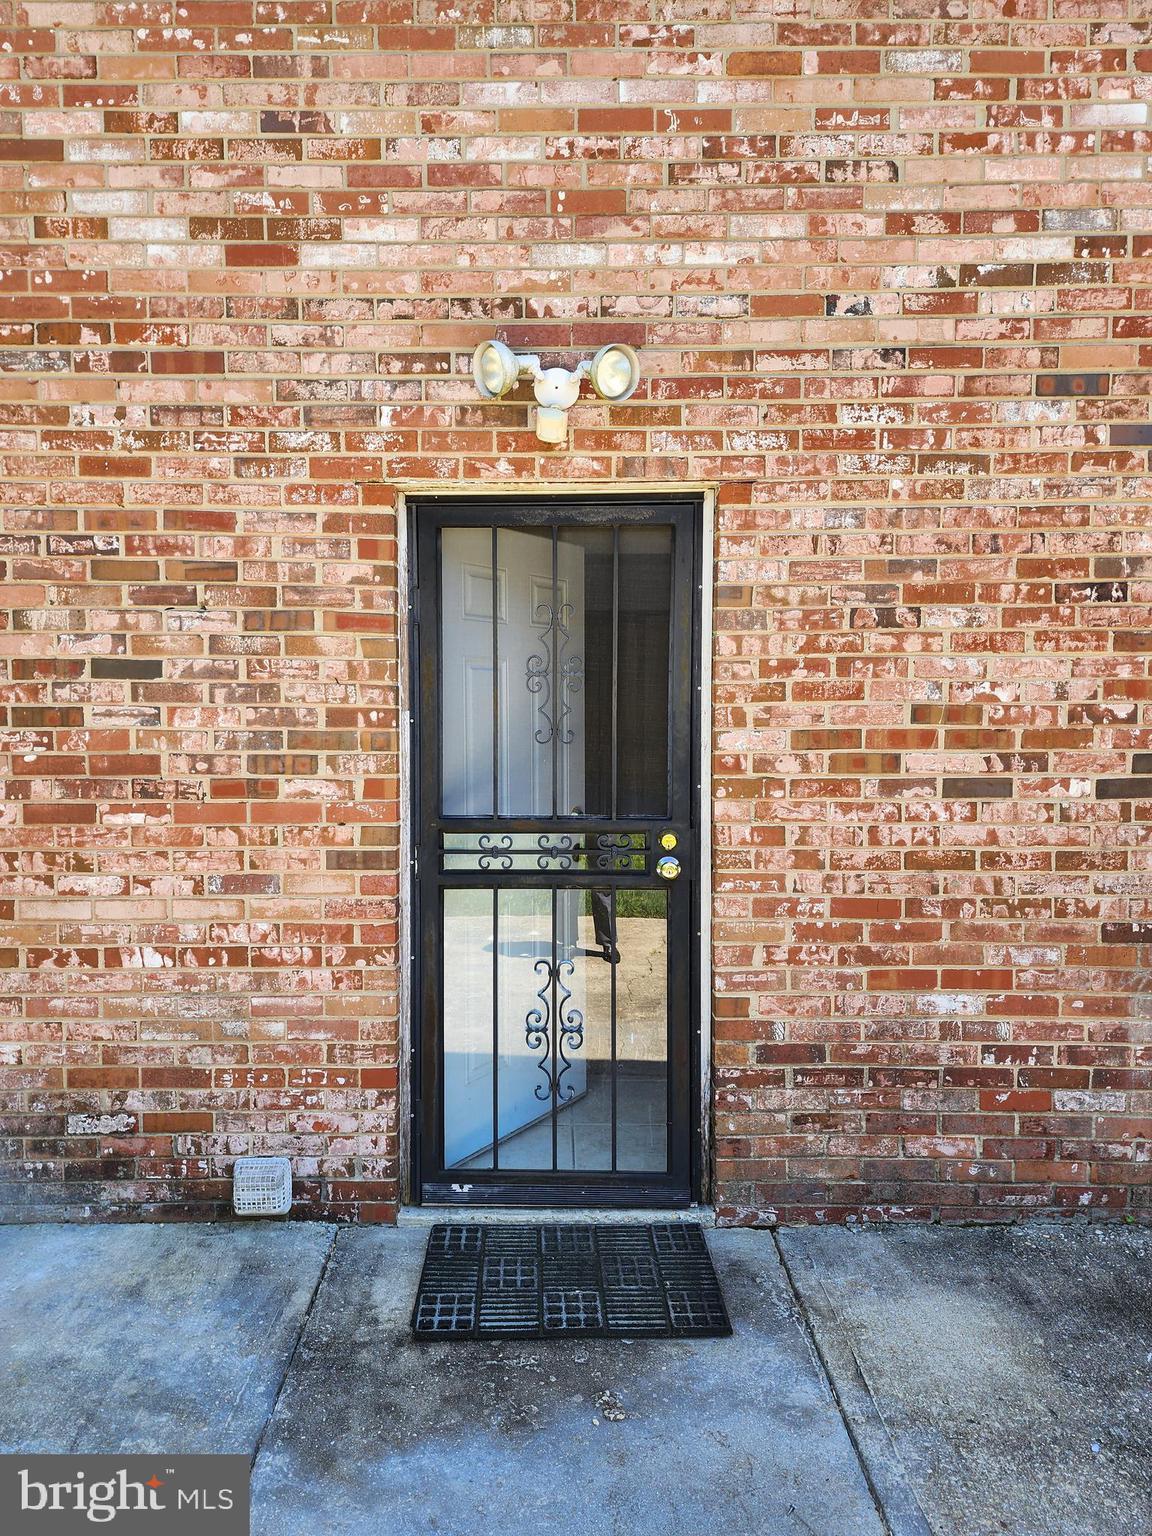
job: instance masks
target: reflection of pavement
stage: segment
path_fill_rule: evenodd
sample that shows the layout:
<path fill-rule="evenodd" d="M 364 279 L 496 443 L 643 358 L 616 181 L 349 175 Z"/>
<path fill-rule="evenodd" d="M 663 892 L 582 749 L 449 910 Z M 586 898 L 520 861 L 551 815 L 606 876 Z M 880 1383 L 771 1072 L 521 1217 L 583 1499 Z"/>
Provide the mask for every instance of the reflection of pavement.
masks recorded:
<path fill-rule="evenodd" d="M 579 914 L 580 896 L 556 905 L 556 933 L 561 975 L 550 981 L 552 910 L 549 893 L 520 893 L 501 907 L 497 953 L 493 956 L 491 912 L 467 909 L 446 915 L 444 934 L 444 1103 L 445 1155 L 450 1167 L 491 1167 L 494 1091 L 498 1097 L 502 1167 L 551 1168 L 550 1070 L 564 1063 L 562 1083 L 573 1102 L 560 1106 L 557 1157 L 559 1167 L 611 1168 L 611 1065 L 618 1063 L 617 1116 L 619 1167 L 639 1170 L 665 1167 L 667 1128 L 667 929 L 664 917 L 628 917 L 617 920 L 617 962 L 611 965 L 597 946 L 593 916 Z M 496 1082 L 493 1069 L 493 958 L 497 962 L 499 1058 Z M 613 1047 L 613 982 L 615 986 L 615 1051 Z"/>
<path fill-rule="evenodd" d="M 617 924 L 618 963 L 610 966 L 597 946 L 591 915 L 577 919 L 572 975 L 567 978 L 572 1005 L 582 1016 L 582 1043 L 568 1051 L 574 1063 L 587 1063 L 587 1078 L 569 1077 L 578 1097 L 557 1112 L 557 1168 L 593 1170 L 611 1168 L 612 977 L 616 979 L 617 1155 L 620 1170 L 664 1170 L 667 1156 L 666 999 L 666 924 L 663 918 L 621 918 Z M 549 953 L 550 946 L 525 923 L 501 945 L 501 1082 L 509 1087 L 518 1079 L 526 1083 L 525 1096 L 517 1101 L 510 1092 L 502 1092 L 500 1165 L 507 1169 L 552 1168 L 552 1120 L 528 1094 L 537 1081 L 539 1050 L 529 1050 L 524 1041 L 524 1014 L 536 1000 L 540 978 L 531 970 L 532 956 Z M 488 1150 L 455 1166 L 492 1167 Z M 490 1024 L 479 1019 L 480 1052 L 490 1050 Z M 489 1092 L 476 1081 L 477 1068 L 473 1068 L 472 1091 Z M 491 1135 L 490 1129 L 472 1144 L 487 1146 Z"/>
<path fill-rule="evenodd" d="M 622 1060 L 664 1061 L 667 1049 L 667 981 L 666 922 L 664 918 L 629 917 L 617 920 L 617 943 L 621 959 L 616 969 L 618 1058 Z M 579 925 L 580 946 L 596 952 L 577 959 L 578 972 L 583 972 L 586 1012 L 591 1019 L 610 1020 L 611 994 L 611 972 L 613 968 L 599 956 L 591 917 L 581 917 Z"/>
<path fill-rule="evenodd" d="M 617 1057 L 622 1060 L 659 1061 L 666 1060 L 667 1024 L 667 967 L 666 924 L 664 918 L 622 917 L 617 923 L 618 964 L 610 966 L 597 945 L 592 916 L 579 916 L 571 952 L 575 972 L 567 978 L 574 1006 L 584 1013 L 586 1057 L 611 1058 L 611 974 L 616 980 Z M 490 1054 L 492 1035 L 492 973 L 491 920 L 488 914 L 467 914 L 453 919 L 445 928 L 445 998 L 450 1000 L 445 1023 L 447 1053 L 476 1057 Z M 502 914 L 499 953 L 501 1052 L 513 1052 L 522 1045 L 525 1015 L 537 1005 L 543 978 L 534 965 L 552 954 L 546 914 Z M 470 1077 L 480 1064 L 473 1061 Z"/>

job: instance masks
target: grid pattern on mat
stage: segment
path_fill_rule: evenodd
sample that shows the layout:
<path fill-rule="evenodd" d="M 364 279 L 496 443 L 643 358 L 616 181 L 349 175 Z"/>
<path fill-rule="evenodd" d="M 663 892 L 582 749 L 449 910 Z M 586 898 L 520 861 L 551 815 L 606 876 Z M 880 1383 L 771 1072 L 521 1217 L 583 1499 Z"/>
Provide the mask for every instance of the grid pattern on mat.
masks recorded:
<path fill-rule="evenodd" d="M 485 1227 L 473 1224 L 439 1224 L 431 1230 L 412 1319 L 413 1333 L 419 1339 L 587 1336 L 612 1337 L 726 1336 L 732 1332 L 725 1303 L 701 1228 L 693 1223 L 616 1226 L 519 1224 Z"/>

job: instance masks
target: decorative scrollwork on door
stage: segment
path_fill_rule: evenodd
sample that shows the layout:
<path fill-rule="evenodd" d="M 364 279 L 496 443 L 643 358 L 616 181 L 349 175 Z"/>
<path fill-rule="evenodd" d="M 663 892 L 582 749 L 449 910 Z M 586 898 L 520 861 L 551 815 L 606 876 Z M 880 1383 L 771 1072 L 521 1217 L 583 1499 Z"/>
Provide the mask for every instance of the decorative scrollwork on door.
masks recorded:
<path fill-rule="evenodd" d="M 503 870 L 510 870 L 513 866 L 513 838 L 507 834 L 497 837 L 492 834 L 485 833 L 479 836 L 477 864 L 481 870 L 489 870 L 495 866 Z"/>
<path fill-rule="evenodd" d="M 596 851 L 593 861 L 595 869 L 603 871 L 634 869 L 644 870 L 645 865 L 645 850 L 647 846 L 647 836 L 630 833 L 601 833 L 595 838 Z"/>
<path fill-rule="evenodd" d="M 557 1039 L 557 1049 L 559 1068 L 555 1076 L 555 1086 L 557 1101 L 562 1103 L 575 1095 L 575 1086 L 571 1084 L 565 1086 L 562 1081 L 572 1065 L 568 1052 L 577 1050 L 583 1046 L 584 1019 L 581 1010 L 571 1006 L 572 990 L 565 985 L 565 979 L 573 976 L 575 968 L 574 961 L 568 960 L 560 963 L 555 970 L 558 999 L 557 1011 L 559 1031 Z"/>
<path fill-rule="evenodd" d="M 565 654 L 571 638 L 568 622 L 573 614 L 572 604 L 562 603 L 555 607 L 546 603 L 538 603 L 534 612 L 534 624 L 541 628 L 540 651 L 529 655 L 526 666 L 526 686 L 529 693 L 539 698 L 537 713 L 541 722 L 535 732 L 535 741 L 543 746 L 553 740 L 562 745 L 569 745 L 573 739 L 573 730 L 565 724 L 571 713 L 570 697 L 583 686 L 584 666 L 581 656 Z M 553 657 L 555 661 L 555 678 L 553 674 Z"/>
<path fill-rule="evenodd" d="M 445 832 L 442 836 L 442 859 L 445 870 L 497 872 L 541 870 L 592 876 L 602 873 L 646 872 L 652 843 L 646 831 L 596 831 L 591 829 L 578 831 Z"/>
<path fill-rule="evenodd" d="M 565 1102 L 575 1095 L 573 1084 L 564 1085 L 563 1079 L 573 1065 L 571 1054 L 582 1047 L 584 1040 L 584 1020 L 582 1011 L 571 1004 L 574 991 L 566 984 L 574 976 L 575 966 L 573 960 L 561 960 L 554 965 L 543 957 L 535 962 L 534 972 L 544 980 L 536 993 L 538 1004 L 525 1016 L 525 1041 L 530 1052 L 543 1051 L 536 1067 L 545 1080 L 535 1085 L 534 1096 L 542 1102 Z M 552 1061 L 552 996 L 554 988 L 556 999 L 556 1065 Z"/>
<path fill-rule="evenodd" d="M 536 861 L 540 869 L 557 868 L 564 871 L 571 870 L 576 862 L 578 851 L 576 839 L 572 835 L 560 834 L 553 836 L 546 834 L 540 834 L 537 840 L 537 845 L 540 850 Z"/>
<path fill-rule="evenodd" d="M 525 1044 L 532 1053 L 543 1048 L 543 1054 L 537 1065 L 544 1078 L 544 1083 L 536 1083 L 534 1090 L 534 1097 L 543 1102 L 551 1101 L 554 1087 L 550 1061 L 550 1024 L 551 1012 L 550 995 L 553 975 L 551 961 L 541 958 L 534 963 L 533 972 L 544 977 L 543 983 L 536 993 L 539 1005 L 529 1010 L 525 1018 Z"/>

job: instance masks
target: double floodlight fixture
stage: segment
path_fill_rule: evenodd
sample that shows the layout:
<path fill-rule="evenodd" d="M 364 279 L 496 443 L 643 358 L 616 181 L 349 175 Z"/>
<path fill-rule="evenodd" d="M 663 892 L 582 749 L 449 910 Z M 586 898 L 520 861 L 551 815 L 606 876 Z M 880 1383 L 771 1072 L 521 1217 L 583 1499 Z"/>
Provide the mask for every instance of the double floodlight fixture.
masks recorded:
<path fill-rule="evenodd" d="M 582 361 L 571 371 L 558 367 L 543 369 L 538 354 L 516 354 L 506 344 L 496 339 L 479 343 L 473 354 L 472 369 L 476 388 L 485 399 L 498 399 L 507 394 L 522 376 L 533 378 L 537 407 L 534 432 L 542 441 L 553 444 L 565 444 L 568 436 L 567 412 L 577 400 L 582 380 L 587 376 L 599 397 L 610 402 L 627 400 L 637 388 L 640 375 L 639 361 L 634 349 L 623 343 L 613 343 L 600 348 L 591 359 Z"/>

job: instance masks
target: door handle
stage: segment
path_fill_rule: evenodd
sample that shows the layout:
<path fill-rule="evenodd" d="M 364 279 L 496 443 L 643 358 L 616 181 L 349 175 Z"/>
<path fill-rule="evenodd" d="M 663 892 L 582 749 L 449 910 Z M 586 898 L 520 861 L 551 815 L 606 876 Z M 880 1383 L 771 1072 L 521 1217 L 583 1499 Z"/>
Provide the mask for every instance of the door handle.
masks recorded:
<path fill-rule="evenodd" d="M 666 856 L 659 859 L 656 865 L 656 872 L 659 876 L 668 881 L 676 880 L 681 872 L 681 866 L 679 860 L 673 857 Z"/>

